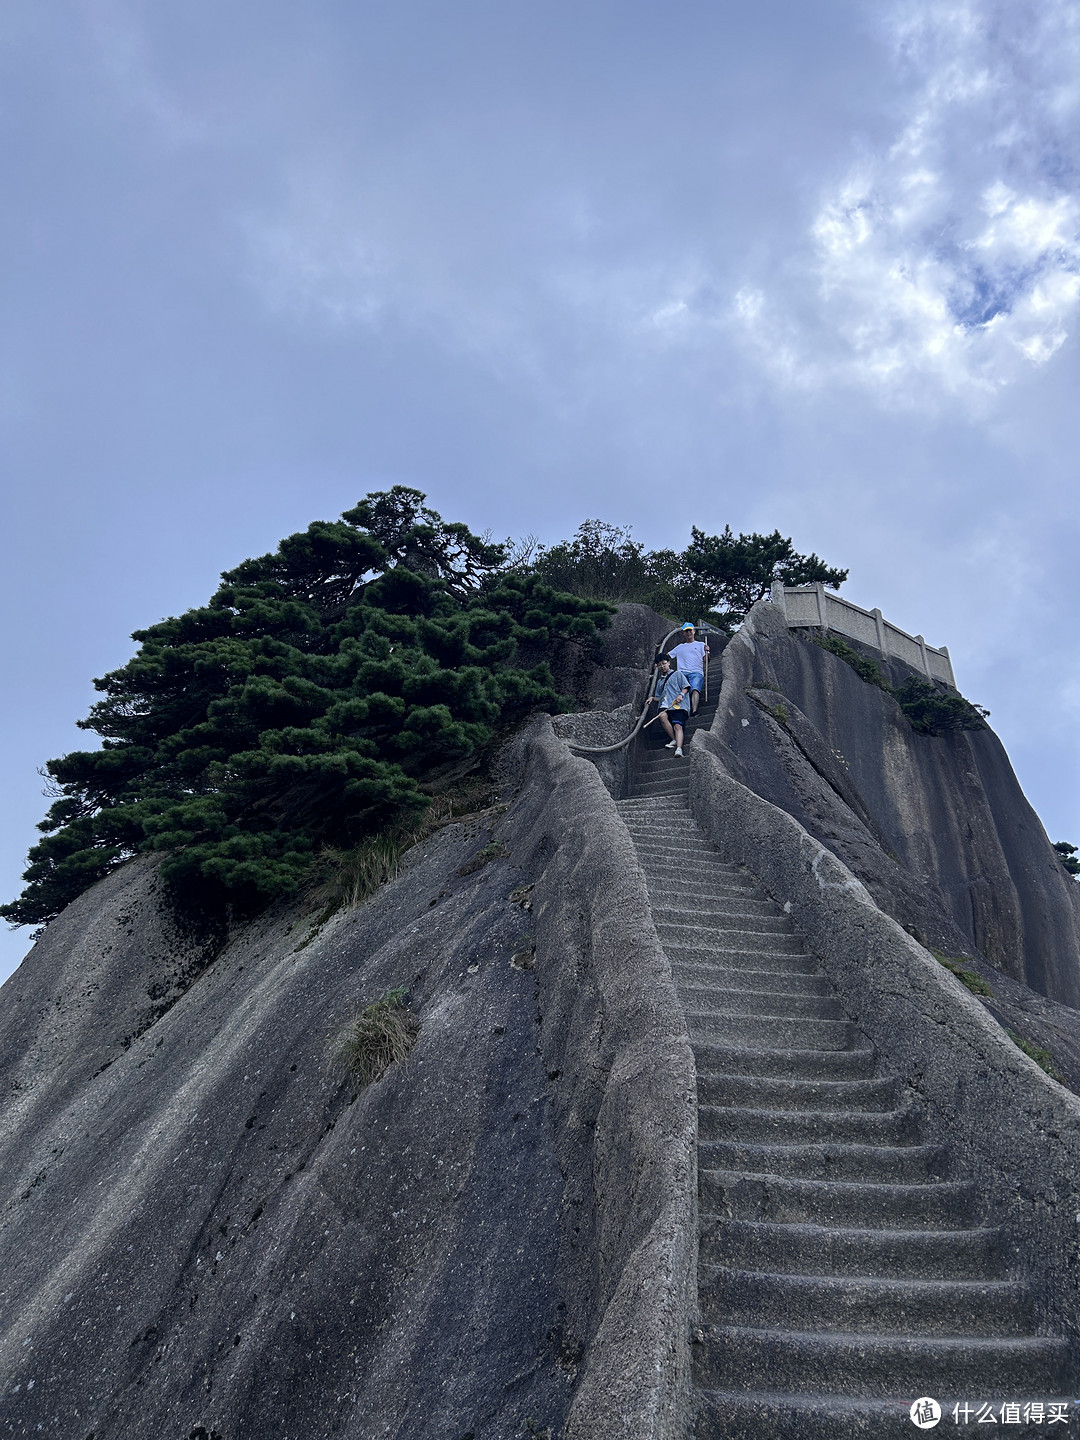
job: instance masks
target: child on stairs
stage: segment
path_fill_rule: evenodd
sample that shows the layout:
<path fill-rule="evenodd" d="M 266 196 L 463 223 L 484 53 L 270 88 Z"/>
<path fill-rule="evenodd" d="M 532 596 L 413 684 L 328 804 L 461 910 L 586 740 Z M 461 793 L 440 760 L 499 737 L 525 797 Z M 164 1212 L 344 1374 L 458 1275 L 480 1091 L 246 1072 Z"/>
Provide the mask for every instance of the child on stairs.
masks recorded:
<path fill-rule="evenodd" d="M 656 693 L 649 700 L 658 704 L 660 721 L 668 737 L 667 748 L 673 748 L 677 757 L 683 757 L 683 743 L 689 715 L 686 699 L 690 689 L 689 678 L 679 669 L 673 668 L 671 655 L 663 654 L 657 660 L 659 674 Z"/>

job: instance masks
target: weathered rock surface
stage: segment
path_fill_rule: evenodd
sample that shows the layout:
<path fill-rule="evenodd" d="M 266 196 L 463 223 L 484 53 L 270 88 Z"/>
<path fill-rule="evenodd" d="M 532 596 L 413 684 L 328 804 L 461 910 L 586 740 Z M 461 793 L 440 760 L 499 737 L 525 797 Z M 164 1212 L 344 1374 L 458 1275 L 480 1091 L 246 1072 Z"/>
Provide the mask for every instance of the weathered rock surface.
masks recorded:
<path fill-rule="evenodd" d="M 557 640 L 534 648 L 522 647 L 517 662 L 526 667 L 543 662 L 548 663 L 561 691 L 577 698 L 583 709 L 610 710 L 637 701 L 651 663 L 655 644 L 671 627 L 671 622 L 646 606 L 626 603 L 618 605 L 608 627 L 593 638 Z"/>
<path fill-rule="evenodd" d="M 632 778 L 624 751 L 604 769 L 574 757 L 541 716 L 508 749 L 502 809 L 447 828 L 412 853 L 403 874 L 364 906 L 318 925 L 297 907 L 281 907 L 230 936 L 174 918 L 149 860 L 122 867 L 60 916 L 0 995 L 0 1434 L 61 1440 L 300 1440 L 496 1440 L 549 1430 L 564 1440 L 671 1440 L 684 1432 L 690 1380 L 688 1319 L 696 1313 L 696 1109 L 694 1056 L 636 852 L 611 796 Z M 961 1138 L 982 1194 L 1003 1220 L 1048 1326 L 1076 1328 L 1076 1102 L 1012 1046 L 982 1008 L 1043 1044 L 1080 1089 L 1080 902 L 989 731 L 936 739 L 913 735 L 893 701 L 760 606 L 727 652 L 716 726 L 690 744 L 695 814 L 729 861 L 750 866 L 811 941 L 853 1017 L 921 1099 L 942 1137 Z M 559 660 L 594 713 L 559 719 L 558 729 L 592 745 L 626 734 L 664 618 L 627 605 L 597 652 L 569 646 Z M 336 1055 L 340 1032 L 363 1005 L 402 985 L 423 1028 L 410 1060 L 358 1093 Z M 911 936 L 970 958 L 997 994 L 978 1003 Z"/>
<path fill-rule="evenodd" d="M 601 635 L 599 650 L 599 666 L 590 678 L 587 694 L 589 705 L 597 711 L 609 711 L 626 704 L 639 706 L 644 697 L 644 685 L 650 669 L 656 645 L 671 627 L 671 623 L 648 606 L 627 603 L 619 605 L 611 627 Z"/>
<path fill-rule="evenodd" d="M 763 602 L 723 656 L 729 700 L 718 713 L 713 733 L 732 775 L 792 815 L 850 867 L 884 909 L 919 938 L 953 955 L 969 953 L 1049 1000 L 1070 1007 L 1080 1006 L 1080 887 L 1065 871 L 1019 786 L 1000 741 L 990 729 L 930 736 L 914 733 L 893 697 L 865 682 L 846 663 L 788 629 L 779 611 Z"/>
<path fill-rule="evenodd" d="M 236 934 L 219 953 L 175 930 L 150 863 L 128 865 L 81 898 L 42 938 L 0 999 L 0 1051 L 4 1065 L 0 1229 L 0 1435 L 106 1440 L 328 1436 L 495 1440 L 548 1427 L 569 1437 L 670 1434 L 685 1398 L 688 1364 L 683 1324 L 693 1280 L 694 1133 L 693 1058 L 627 836 L 593 767 L 570 756 L 542 719 L 517 744 L 519 791 L 498 823 L 450 826 L 414 853 L 405 873 L 359 910 L 336 916 L 320 931 L 295 908 L 282 908 Z M 341 1029 L 364 1004 L 403 984 L 423 1027 L 409 1061 L 357 1094 L 334 1052 Z M 483 864 L 481 853 L 493 835 L 504 851 Z"/>

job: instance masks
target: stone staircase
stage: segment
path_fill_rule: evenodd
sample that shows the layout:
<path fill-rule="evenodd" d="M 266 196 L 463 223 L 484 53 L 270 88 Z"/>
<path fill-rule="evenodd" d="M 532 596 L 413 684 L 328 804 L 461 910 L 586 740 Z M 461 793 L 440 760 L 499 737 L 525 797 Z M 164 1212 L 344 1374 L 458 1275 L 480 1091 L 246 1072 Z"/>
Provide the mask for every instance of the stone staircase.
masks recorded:
<path fill-rule="evenodd" d="M 688 811 L 688 760 L 676 758 L 659 736 L 639 752 L 633 798 L 618 802 L 646 874 L 656 926 L 672 965 L 697 1060 L 699 1111 L 699 1319 L 693 1324 L 694 1434 L 700 1440 L 807 1440 L 915 1435 L 908 1408 L 917 1397 L 933 1396 L 943 1408 L 939 1433 L 962 1434 L 951 1407 L 968 1403 L 972 1435 L 984 1404 L 1002 1424 L 1002 1402 L 1019 1401 L 1019 1424 L 1008 1423 L 1005 1434 L 1043 1433 L 1047 1422 L 1025 1424 L 1024 1403 L 1059 1401 L 1069 1380 L 1066 1341 L 1033 1333 L 1027 1286 L 1005 1274 L 1003 1234 L 981 1218 L 974 1188 L 952 1178 L 949 1152 L 920 1139 L 920 1117 L 896 1076 L 885 1074 L 792 923 L 748 871 L 722 862 Z M 1080 1419 L 1069 1402 L 1068 1425 Z"/>

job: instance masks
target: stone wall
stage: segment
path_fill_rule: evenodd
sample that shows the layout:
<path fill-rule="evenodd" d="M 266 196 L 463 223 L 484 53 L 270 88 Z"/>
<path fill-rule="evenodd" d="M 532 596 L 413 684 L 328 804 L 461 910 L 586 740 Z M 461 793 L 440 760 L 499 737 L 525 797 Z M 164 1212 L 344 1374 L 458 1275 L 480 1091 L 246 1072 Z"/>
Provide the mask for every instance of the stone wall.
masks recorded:
<path fill-rule="evenodd" d="M 842 597 L 826 590 L 823 584 L 788 588 L 778 581 L 771 589 L 771 601 L 783 612 L 789 626 L 828 629 L 875 649 L 886 659 L 897 659 L 929 678 L 939 680 L 955 689 L 955 679 L 947 648 L 928 645 L 921 636 L 912 636 L 884 619 L 879 608 L 867 611 Z"/>
<path fill-rule="evenodd" d="M 562 1070 L 556 1126 L 571 1220 L 592 1221 L 591 1244 L 571 1233 L 563 1255 L 563 1292 L 577 1297 L 572 1309 L 589 1338 L 582 1375 L 565 1428 L 564 1440 L 621 1440 L 628 1436 L 666 1440 L 683 1434 L 689 1391 L 688 1321 L 696 1306 L 696 1071 L 669 964 L 652 923 L 645 880 L 627 831 L 594 767 L 554 737 L 546 720 L 538 720 L 527 735 L 529 798 L 523 796 L 517 824 L 527 826 L 530 846 L 556 846 L 534 891 L 545 1059 Z"/>

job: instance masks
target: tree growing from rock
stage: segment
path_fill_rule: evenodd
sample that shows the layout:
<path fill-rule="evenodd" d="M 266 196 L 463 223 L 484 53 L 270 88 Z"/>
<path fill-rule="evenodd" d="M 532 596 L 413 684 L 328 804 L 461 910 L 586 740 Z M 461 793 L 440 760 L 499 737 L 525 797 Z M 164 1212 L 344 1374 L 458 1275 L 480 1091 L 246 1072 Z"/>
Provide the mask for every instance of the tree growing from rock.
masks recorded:
<path fill-rule="evenodd" d="M 829 566 L 815 554 L 799 555 L 790 538 L 755 533 L 734 535 L 729 525 L 720 535 L 709 535 L 693 526 L 690 545 L 683 551 L 665 550 L 650 551 L 632 538 L 631 531 L 594 518 L 580 525 L 573 539 L 548 548 L 536 547 L 531 556 L 531 570 L 556 587 L 591 598 L 648 604 L 663 614 L 715 618 L 724 621 L 739 619 L 779 580 L 791 585 L 821 582 L 836 590 L 849 572 Z"/>
<path fill-rule="evenodd" d="M 735 535 L 728 525 L 722 534 L 710 536 L 693 526 L 691 544 L 680 558 L 689 587 L 696 592 L 707 609 L 724 611 L 740 617 L 766 595 L 775 580 L 788 585 L 822 583 L 837 590 L 850 572 L 829 566 L 815 554 L 803 555 L 795 551 L 791 539 L 782 537 L 778 530 L 769 535 L 755 533 Z"/>
<path fill-rule="evenodd" d="M 610 606 L 554 590 L 537 575 L 505 573 L 505 550 L 425 507 L 422 493 L 400 486 L 368 496 L 336 522 L 315 522 L 270 553 L 229 570 L 207 604 L 135 633 L 139 649 L 127 664 L 94 683 L 103 695 L 80 726 L 101 736 L 101 749 L 78 751 L 47 763 L 55 797 L 29 858 L 25 891 L 0 913 L 15 924 L 41 924 L 121 862 L 140 852 L 160 853 L 165 878 L 244 909 L 295 891 L 312 876 L 324 848 L 350 849 L 374 833 L 414 823 L 429 804 L 432 780 L 477 753 L 497 730 L 536 708 L 574 708 L 558 691 L 547 663 L 529 663 L 557 638 L 587 640 L 609 621 Z"/>

